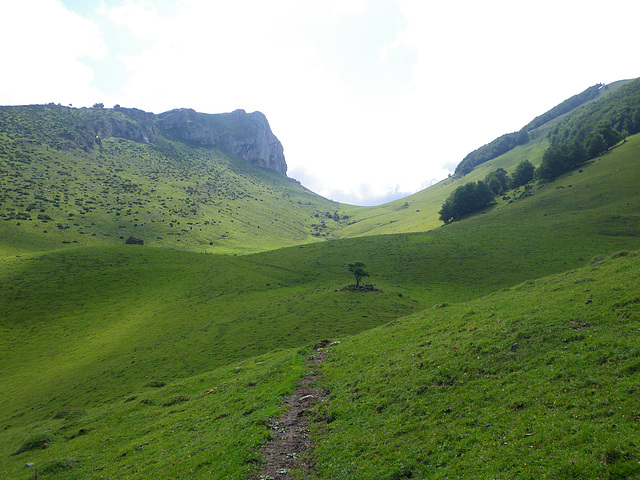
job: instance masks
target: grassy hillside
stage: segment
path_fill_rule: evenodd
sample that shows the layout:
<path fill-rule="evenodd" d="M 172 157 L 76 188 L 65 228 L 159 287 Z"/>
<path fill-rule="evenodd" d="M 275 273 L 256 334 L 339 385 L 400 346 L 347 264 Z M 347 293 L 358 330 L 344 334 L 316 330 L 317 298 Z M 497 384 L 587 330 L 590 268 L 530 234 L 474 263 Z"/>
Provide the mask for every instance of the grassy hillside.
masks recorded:
<path fill-rule="evenodd" d="M 0 300 L 4 313 L 1 323 L 1 381 L 5 387 L 0 400 L 4 421 L 12 423 L 44 417 L 59 409 L 91 405 L 123 395 L 153 379 L 173 379 L 208 371 L 212 368 L 278 348 L 295 347 L 321 338 L 351 335 L 433 305 L 470 300 L 523 281 L 580 266 L 594 255 L 638 247 L 640 198 L 640 169 L 636 160 L 640 136 L 636 137 L 583 169 L 511 202 L 504 200 L 488 212 L 431 232 L 367 237 L 312 244 L 243 256 L 219 256 L 133 246 L 82 248 L 45 254 L 26 255 L 3 261 Z M 363 294 L 336 290 L 352 281 L 346 264 L 363 260 L 381 294 Z"/>
<path fill-rule="evenodd" d="M 1 107 L 0 112 L 0 247 L 0 255 L 30 251 L 59 249 L 67 245 L 92 246 L 122 244 L 130 235 L 142 238 L 146 245 L 202 252 L 235 253 L 253 252 L 313 241 L 331 236 L 332 232 L 348 221 L 340 205 L 314 194 L 285 176 L 271 170 L 260 168 L 216 148 L 207 148 L 159 137 L 156 143 L 146 144 L 115 137 L 102 140 L 99 148 L 82 148 L 61 140 L 70 135 L 65 129 L 73 130 L 78 110 L 43 106 L 38 109 L 26 107 Z"/>
<path fill-rule="evenodd" d="M 58 106 L 4 107 L 0 109 L 0 254 L 57 249 L 69 245 L 88 246 L 121 244 L 130 236 L 140 236 L 148 245 L 200 252 L 233 253 L 250 253 L 327 239 L 394 233 L 419 232 L 440 227 L 438 212 L 442 204 L 455 188 L 467 182 L 481 180 L 491 171 L 502 168 L 511 173 L 519 162 L 526 159 L 538 167 L 549 144 L 547 135 L 559 125 L 587 110 L 592 111 L 595 104 L 604 105 L 634 81 L 620 81 L 601 89 L 597 98 L 530 131 L 527 143 L 476 167 L 468 175 L 447 179 L 409 197 L 376 207 L 359 207 L 343 205 L 319 197 L 283 175 L 257 167 L 215 148 L 205 148 L 160 136 L 155 143 L 145 144 L 114 137 L 102 140 L 100 148 L 89 148 L 82 142 L 75 145 L 73 139 L 83 137 L 77 132 L 86 116 L 99 121 L 102 109 L 70 109 Z M 109 110 L 108 115 L 119 115 L 118 110 Z"/>
<path fill-rule="evenodd" d="M 612 256 L 595 258 L 582 268 L 519 284 L 470 302 L 436 306 L 342 341 L 330 352 L 321 383 L 330 395 L 318 410 L 313 431 L 317 478 L 348 479 L 449 478 L 633 478 L 640 474 L 640 450 L 636 433 L 640 406 L 635 378 L 640 364 L 638 345 L 640 259 L 634 252 L 620 252 Z M 154 380 L 118 399 L 92 409 L 68 408 L 31 423 L 5 428 L 0 435 L 1 471 L 6 478 L 33 478 L 25 462 L 34 462 L 42 479 L 185 477 L 189 478 L 242 479 L 257 471 L 259 446 L 272 435 L 270 420 L 283 409 L 284 399 L 304 372 L 303 363 L 310 349 L 296 349 L 263 355 L 166 384 Z"/>
<path fill-rule="evenodd" d="M 377 207 L 366 207 L 350 212 L 350 221 L 336 234 L 342 238 L 346 237 L 395 233 L 418 232 L 437 228 L 442 225 L 438 212 L 446 199 L 458 186 L 471 181 L 483 180 L 488 173 L 502 167 L 510 173 L 522 159 L 527 159 L 536 166 L 541 162 L 544 151 L 548 145 L 548 141 L 544 135 L 540 135 L 525 145 L 517 147 L 502 156 L 478 166 L 472 172 L 461 178 L 448 178 L 428 188 L 408 197 Z"/>
<path fill-rule="evenodd" d="M 608 85 L 600 90 L 597 97 L 586 102 L 582 106 L 560 116 L 556 116 L 528 132 L 529 140 L 526 144 L 515 147 L 506 153 L 474 167 L 472 171 L 463 176 L 458 175 L 440 182 L 411 196 L 377 207 L 363 208 L 352 212 L 350 222 L 337 233 L 341 237 L 424 231 L 439 227 L 442 223 L 439 219 L 439 211 L 446 198 L 458 187 L 468 182 L 476 182 L 484 179 L 487 174 L 501 167 L 511 174 L 521 160 L 527 160 L 537 167 L 541 164 L 544 152 L 549 146 L 549 134 L 574 117 L 581 117 L 585 111 L 602 113 L 608 115 L 612 109 L 620 110 L 624 103 L 616 99 L 621 88 L 631 84 L 626 90 L 628 99 L 636 97 L 631 87 L 638 84 L 637 80 L 622 80 Z M 597 108 L 592 104 L 600 102 Z"/>
<path fill-rule="evenodd" d="M 636 373 L 640 367 L 639 335 L 640 313 L 637 283 L 640 276 L 640 261 L 638 255 L 624 253 L 601 259 L 581 269 L 525 283 L 472 302 L 450 306 L 440 306 L 345 340 L 336 348 L 324 371 L 325 387 L 330 392 L 329 401 L 321 410 L 317 430 L 316 467 L 319 478 L 344 479 L 441 478 L 496 478 L 513 479 L 566 478 L 637 478 L 640 474 L 640 446 L 637 435 L 640 406 Z"/>
<path fill-rule="evenodd" d="M 60 410 L 47 418 L 24 427 L 5 429 L 0 435 L 0 473 L 5 479 L 34 479 L 34 469 L 24 468 L 27 462 L 34 462 L 38 478 L 51 479 L 110 478 L 128 479 L 143 478 L 244 479 L 249 472 L 255 472 L 259 457 L 259 447 L 270 437 L 269 421 L 283 409 L 283 398 L 291 392 L 304 370 L 304 356 L 289 350 L 259 357 L 168 384 L 158 381 L 148 382 L 145 386 L 102 406 L 88 410 L 75 408 Z"/>
<path fill-rule="evenodd" d="M 556 181 L 515 190 L 482 212 L 443 227 L 435 218 L 443 200 L 462 182 L 473 181 L 500 167 L 510 171 L 522 158 L 538 165 L 548 141 L 541 129 L 525 144 L 480 166 L 462 179 L 449 179 L 411 197 L 376 208 L 349 207 L 320 198 L 280 174 L 255 167 L 221 151 L 165 140 L 147 145 L 116 138 L 103 139 L 101 150 L 47 147 L 17 131 L 0 132 L 0 386 L 0 477 L 34 478 L 24 464 L 34 460 L 42 478 L 136 478 L 186 476 L 193 478 L 244 478 L 256 470 L 258 447 L 270 436 L 269 420 L 284 408 L 283 400 L 301 376 L 312 344 L 325 338 L 343 339 L 330 358 L 323 384 L 331 394 L 317 416 L 315 457 L 319 478 L 468 478 L 468 471 L 479 478 L 624 478 L 636 476 L 640 452 L 631 435 L 638 409 L 632 377 L 636 372 L 638 256 L 627 252 L 638 250 L 640 233 L 640 134 Z M 362 260 L 378 292 L 354 292 L 340 289 L 353 281 L 346 265 Z M 143 237 L 145 246 L 122 245 L 129 234 Z"/>

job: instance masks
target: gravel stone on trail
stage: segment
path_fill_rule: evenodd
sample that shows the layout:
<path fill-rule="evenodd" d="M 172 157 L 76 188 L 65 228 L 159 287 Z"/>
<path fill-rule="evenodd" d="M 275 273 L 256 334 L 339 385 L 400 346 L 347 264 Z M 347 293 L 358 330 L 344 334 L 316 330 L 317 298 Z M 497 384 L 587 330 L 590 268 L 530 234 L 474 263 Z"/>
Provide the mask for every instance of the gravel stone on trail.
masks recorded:
<path fill-rule="evenodd" d="M 303 478 L 312 472 L 313 466 L 306 454 L 312 444 L 309 438 L 309 418 L 313 407 L 316 403 L 325 401 L 325 393 L 321 388 L 312 386 L 320 377 L 319 369 L 327 355 L 330 342 L 321 342 L 314 347 L 316 354 L 307 363 L 310 374 L 303 377 L 287 401 L 287 410 L 279 417 L 271 421 L 270 427 L 273 431 L 273 439 L 263 446 L 261 453 L 263 463 L 258 480 L 286 480 L 295 478 L 289 473 L 295 469 L 299 470 Z"/>

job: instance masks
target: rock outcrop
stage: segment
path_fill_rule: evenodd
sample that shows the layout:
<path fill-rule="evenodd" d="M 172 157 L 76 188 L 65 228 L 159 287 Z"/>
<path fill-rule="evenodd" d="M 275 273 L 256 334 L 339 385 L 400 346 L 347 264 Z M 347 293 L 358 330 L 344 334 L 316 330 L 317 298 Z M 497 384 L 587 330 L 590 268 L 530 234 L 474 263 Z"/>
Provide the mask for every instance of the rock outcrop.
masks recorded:
<path fill-rule="evenodd" d="M 286 174 L 287 168 L 282 145 L 272 132 L 265 116 L 260 112 L 247 113 L 240 109 L 230 113 L 216 114 L 207 114 L 199 113 L 191 109 L 177 109 L 158 115 L 157 127 L 165 136 L 191 141 L 204 146 L 217 146 L 253 164 Z"/>
<path fill-rule="evenodd" d="M 119 108 L 114 110 L 113 113 L 104 115 L 92 123 L 93 132 L 97 140 L 105 139 L 111 137 L 125 138 L 134 141 L 147 144 L 156 142 L 158 135 L 158 131 L 155 125 L 156 117 L 153 113 L 148 113 L 138 109 Z M 121 112 L 123 115 L 116 114 Z"/>
<path fill-rule="evenodd" d="M 156 143 L 160 135 L 175 140 L 184 140 L 204 146 L 216 146 L 253 164 L 286 174 L 287 168 L 282 145 L 273 133 L 265 116 L 259 112 L 248 113 L 243 110 L 236 110 L 230 113 L 214 114 L 199 113 L 191 109 L 175 109 L 158 115 L 133 108 L 124 108 L 117 106 L 112 109 L 98 107 L 78 109 L 49 104 L 20 107 L 2 107 L 6 117 L 21 109 L 28 109 L 34 125 L 21 125 L 21 133 L 28 129 L 32 135 L 50 146 L 64 150 L 78 148 L 88 152 L 101 145 L 103 140 L 113 137 L 123 138 L 145 144 Z M 40 128 L 39 123 L 53 120 L 62 127 L 54 131 Z"/>
<path fill-rule="evenodd" d="M 125 244 L 138 245 L 144 245 L 144 240 L 138 237 L 130 236 L 125 242 Z"/>

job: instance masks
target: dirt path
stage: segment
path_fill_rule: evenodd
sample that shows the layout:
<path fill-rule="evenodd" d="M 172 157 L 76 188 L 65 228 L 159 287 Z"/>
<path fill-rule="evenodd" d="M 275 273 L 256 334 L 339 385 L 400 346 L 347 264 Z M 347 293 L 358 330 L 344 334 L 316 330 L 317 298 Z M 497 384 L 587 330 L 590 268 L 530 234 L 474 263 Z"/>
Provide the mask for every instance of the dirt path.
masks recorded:
<path fill-rule="evenodd" d="M 320 378 L 320 365 L 324 362 L 329 348 L 332 344 L 328 342 L 323 342 L 313 347 L 316 353 L 307 363 L 309 374 L 302 378 L 292 394 L 287 400 L 288 409 L 279 417 L 271 422 L 270 427 L 273 431 L 273 439 L 263 447 L 261 453 L 263 464 L 258 477 L 259 480 L 286 480 L 295 478 L 289 472 L 298 468 L 304 479 L 314 469 L 306 454 L 311 445 L 309 437 L 309 418 L 312 408 L 315 404 L 325 400 L 322 388 L 310 386 Z"/>

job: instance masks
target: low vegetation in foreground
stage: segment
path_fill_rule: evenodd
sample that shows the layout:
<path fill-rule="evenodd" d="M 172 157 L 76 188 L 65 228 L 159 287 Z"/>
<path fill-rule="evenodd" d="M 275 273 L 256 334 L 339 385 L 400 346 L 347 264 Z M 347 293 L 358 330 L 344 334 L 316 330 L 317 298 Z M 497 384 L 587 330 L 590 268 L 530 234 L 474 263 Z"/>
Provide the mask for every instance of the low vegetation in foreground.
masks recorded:
<path fill-rule="evenodd" d="M 55 119 L 30 117 L 19 107 L 0 136 L 0 284 L 0 477 L 13 479 L 184 478 L 243 479 L 260 477 L 260 447 L 276 434 L 274 420 L 282 411 L 318 341 L 333 345 L 316 383 L 328 393 L 311 415 L 314 449 L 309 459 L 316 479 L 489 478 L 497 479 L 640 478 L 638 371 L 640 247 L 640 136 L 637 131 L 636 80 L 574 98 L 528 124 L 525 135 L 500 137 L 462 177 L 455 176 L 408 198 L 377 207 L 352 207 L 325 200 L 280 174 L 256 167 L 216 148 L 199 147 L 168 137 L 151 146 L 111 136 L 92 150 L 41 142 L 36 131 L 60 137 Z M 580 138 L 581 117 L 603 137 L 597 117 L 631 136 L 573 170 L 560 169 L 544 182 L 529 181 L 551 147 Z M 477 212 L 458 212 L 446 226 L 438 220 L 438 209 L 459 186 L 484 180 L 496 197 Z M 128 236 L 144 236 L 144 245 L 123 245 Z"/>
<path fill-rule="evenodd" d="M 637 374 L 640 369 L 639 331 L 640 305 L 637 283 L 640 273 L 640 255 L 625 251 L 610 256 L 593 258 L 585 267 L 517 285 L 473 301 L 450 305 L 442 304 L 355 336 L 344 338 L 330 350 L 320 384 L 328 393 L 328 400 L 317 408 L 311 434 L 317 444 L 313 456 L 317 479 L 487 478 L 514 479 L 563 478 L 636 478 L 640 473 L 640 448 L 637 437 L 640 408 Z M 6 429 L 0 437 L 1 472 L 5 478 L 34 478 L 26 462 L 39 469 L 38 479 L 121 478 L 170 478 L 243 479 L 257 476 L 260 446 L 274 433 L 270 421 L 283 410 L 285 400 L 305 371 L 305 360 L 313 353 L 310 347 L 266 354 L 167 384 L 150 378 L 145 386 L 106 405 L 88 409 L 63 409 L 48 417 L 18 428 Z"/>
<path fill-rule="evenodd" d="M 316 454 L 318 478 L 345 479 L 460 478 L 531 479 L 599 478 L 614 479 L 640 477 L 640 442 L 637 434 L 640 423 L 640 387 L 637 380 L 640 367 L 640 297 L 637 286 L 640 275 L 640 257 L 634 252 L 621 252 L 607 258 L 599 257 L 583 268 L 521 284 L 472 302 L 453 305 L 442 305 L 342 341 L 330 356 L 323 377 L 330 397 L 319 413 L 315 432 L 318 439 Z"/>

